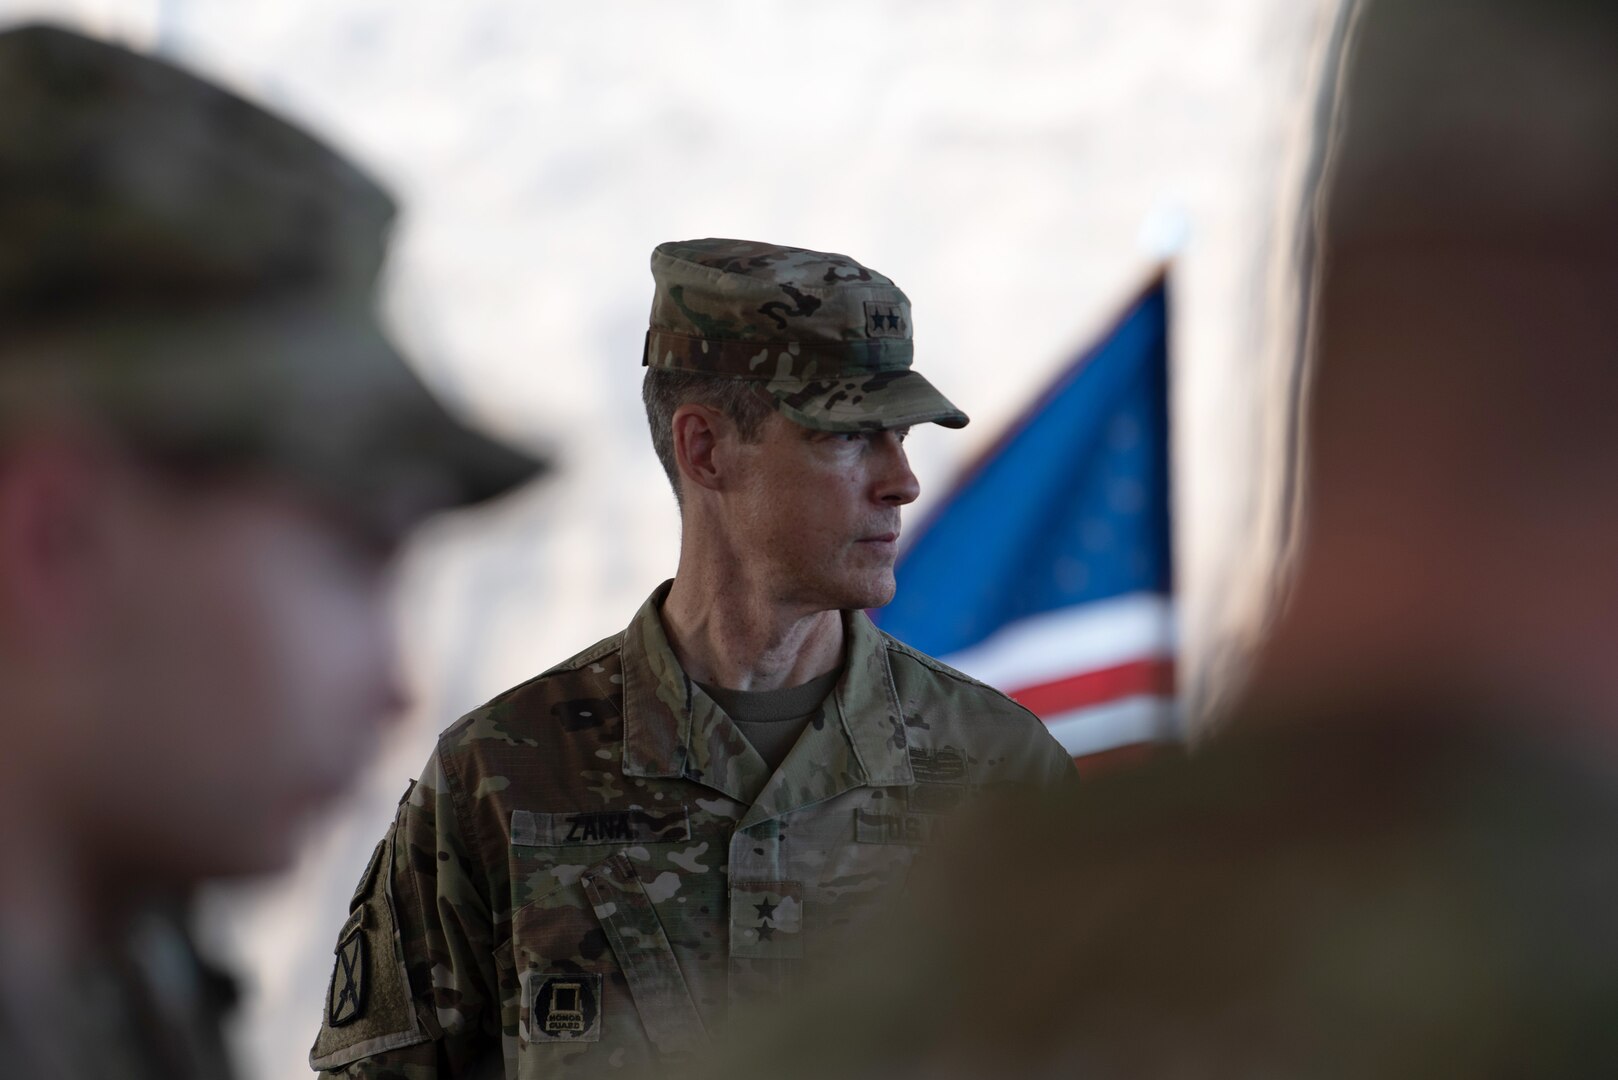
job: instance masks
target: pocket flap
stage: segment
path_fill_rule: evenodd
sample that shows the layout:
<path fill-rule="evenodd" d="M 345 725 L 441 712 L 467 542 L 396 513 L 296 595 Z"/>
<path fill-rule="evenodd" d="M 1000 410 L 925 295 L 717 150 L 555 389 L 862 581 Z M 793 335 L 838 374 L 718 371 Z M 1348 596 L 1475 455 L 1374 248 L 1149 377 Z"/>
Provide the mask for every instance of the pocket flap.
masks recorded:
<path fill-rule="evenodd" d="M 636 1005 L 636 1009 L 649 1039 L 664 1055 L 697 1049 L 706 1039 L 704 1027 L 650 897 L 646 894 L 630 857 L 621 853 L 588 868 L 579 878 L 596 916 L 607 935 Z"/>

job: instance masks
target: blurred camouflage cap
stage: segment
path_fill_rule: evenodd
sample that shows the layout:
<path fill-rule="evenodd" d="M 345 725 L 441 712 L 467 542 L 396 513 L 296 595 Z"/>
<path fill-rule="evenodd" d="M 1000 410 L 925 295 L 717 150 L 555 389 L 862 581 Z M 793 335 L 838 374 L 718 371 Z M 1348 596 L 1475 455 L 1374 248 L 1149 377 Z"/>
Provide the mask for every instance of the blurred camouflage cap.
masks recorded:
<path fill-rule="evenodd" d="M 0 428 L 57 397 L 88 409 L 138 446 L 196 462 L 265 466 L 391 529 L 438 507 L 476 501 L 508 489 L 543 467 L 535 458 L 476 433 L 446 413 L 390 344 L 374 316 L 375 286 L 395 206 L 374 182 L 313 137 L 244 100 L 164 62 L 48 25 L 0 32 Z"/>
<path fill-rule="evenodd" d="M 660 244 L 650 257 L 655 291 L 643 362 L 650 367 L 758 381 L 781 413 L 807 427 L 829 431 L 859 431 L 934 422 L 959 429 L 969 418 L 911 368 L 913 349 L 910 300 L 891 280 L 842 255 L 747 241 L 711 238 Z"/>

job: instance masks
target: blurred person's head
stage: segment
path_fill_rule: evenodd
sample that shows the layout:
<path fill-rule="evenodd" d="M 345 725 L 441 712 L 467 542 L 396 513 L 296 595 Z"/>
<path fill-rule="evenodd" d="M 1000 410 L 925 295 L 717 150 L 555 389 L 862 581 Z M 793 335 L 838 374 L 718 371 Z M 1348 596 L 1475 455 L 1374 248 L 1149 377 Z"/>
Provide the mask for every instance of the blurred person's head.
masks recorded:
<path fill-rule="evenodd" d="M 384 566 L 390 545 L 272 472 L 247 469 L 194 474 L 156 463 L 85 426 L 52 426 L 11 434 L 0 452 L 0 668 L 5 682 L 13 765 L 48 783 L 59 821 L 92 842 L 98 868 L 123 880 L 172 880 L 277 867 L 289 861 L 298 825 L 340 791 L 366 760 L 382 723 L 400 704 L 387 618 Z"/>
<path fill-rule="evenodd" d="M 968 418 L 911 368 L 913 345 L 909 299 L 892 281 L 845 256 L 746 241 L 708 239 L 661 244 L 651 256 L 655 290 L 645 354 L 643 392 L 653 444 L 681 508 L 684 546 L 700 545 L 731 560 L 737 574 L 780 602 L 809 609 L 860 608 L 883 605 L 892 598 L 901 509 L 920 492 L 901 445 L 911 425 L 929 422 L 962 427 Z"/>
<path fill-rule="evenodd" d="M 1305 425 L 1300 560 L 1253 689 L 1261 697 L 1324 695 L 1374 679 L 1418 686 L 1448 684 L 1499 693 L 1608 723 L 1618 707 L 1618 445 L 1618 134 L 1618 7 L 1598 0 L 1376 0 L 1362 5 L 1344 64 L 1339 120 L 1325 142 L 1326 170 L 1317 205 L 1318 260 Z"/>
<path fill-rule="evenodd" d="M 495 495 L 535 472 L 535 461 L 475 434 L 445 413 L 389 345 L 371 310 L 393 203 L 372 181 L 312 137 L 251 104 L 164 63 L 55 28 L 31 27 L 0 33 L 0 600 L 0 688 L 8 753 L 0 758 L 8 811 L 21 806 L 51 823 L 58 856 L 129 891 L 286 865 L 300 827 L 354 776 L 400 697 L 390 641 L 385 566 L 404 531 L 430 511 Z"/>

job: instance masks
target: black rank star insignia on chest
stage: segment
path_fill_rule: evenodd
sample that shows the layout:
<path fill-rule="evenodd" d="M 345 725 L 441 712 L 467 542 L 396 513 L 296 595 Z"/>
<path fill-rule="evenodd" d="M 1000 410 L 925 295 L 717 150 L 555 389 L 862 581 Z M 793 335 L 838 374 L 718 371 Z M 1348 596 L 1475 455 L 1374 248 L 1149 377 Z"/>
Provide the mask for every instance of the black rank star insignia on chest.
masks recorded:
<path fill-rule="evenodd" d="M 328 1024 L 337 1027 L 353 1022 L 363 1014 L 366 994 L 366 939 L 362 928 L 357 927 L 341 938 L 336 953 L 336 960 L 328 996 Z"/>
<path fill-rule="evenodd" d="M 758 917 L 762 920 L 768 920 L 773 919 L 778 904 L 770 901 L 766 899 L 754 905 L 758 913 Z"/>

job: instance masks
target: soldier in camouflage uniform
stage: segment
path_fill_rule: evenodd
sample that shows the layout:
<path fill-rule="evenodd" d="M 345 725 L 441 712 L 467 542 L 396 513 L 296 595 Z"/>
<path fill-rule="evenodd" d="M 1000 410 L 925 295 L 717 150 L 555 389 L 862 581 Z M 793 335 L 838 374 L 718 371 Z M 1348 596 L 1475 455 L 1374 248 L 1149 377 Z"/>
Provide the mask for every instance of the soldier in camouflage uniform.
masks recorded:
<path fill-rule="evenodd" d="M 1222 725 L 1188 757 L 1104 777 L 1030 807 L 1000 807 L 950 838 L 968 846 L 936 880 L 918 872 L 901 926 L 787 1012 L 745 1031 L 700 1072 L 705 1080 L 953 1080 L 972 1077 L 1353 1080 L 1605 1080 L 1618 1074 L 1618 719 L 1618 489 L 1618 7 L 1609 0 L 1362 0 L 1346 7 L 1314 115 L 1334 118 L 1315 132 L 1298 251 L 1308 255 L 1299 379 L 1309 390 L 1289 402 L 1295 515 L 1283 586 L 1238 685 L 1224 684 Z"/>
<path fill-rule="evenodd" d="M 386 557 L 406 528 L 433 509 L 489 497 L 532 475 L 538 462 L 465 429 L 438 405 L 385 340 L 371 307 L 392 204 L 370 179 L 301 130 L 168 64 L 49 26 L 0 32 L 0 705 L 0 1074 L 31 1080 L 221 1080 L 230 1073 L 219 1025 L 231 997 L 230 981 L 205 964 L 186 933 L 188 895 L 204 879 L 285 868 L 312 813 L 330 803 L 362 763 L 398 698 L 387 619 Z"/>
<path fill-rule="evenodd" d="M 655 590 L 626 629 L 500 696 L 448 728 L 363 875 L 337 943 L 337 957 L 312 1064 L 332 1076 L 410 1078 L 498 1075 L 531 1078 L 674 1066 L 704 1045 L 738 1004 L 775 998 L 885 908 L 944 814 L 981 789 L 1056 785 L 1073 776 L 1070 759 L 1035 717 L 1003 696 L 878 631 L 861 610 L 891 600 L 900 509 L 918 494 L 901 445 L 907 427 L 928 421 L 958 428 L 967 418 L 912 369 L 911 304 L 893 282 L 844 256 L 750 242 L 714 239 L 661 245 L 652 256 L 655 296 L 644 358 L 652 437 L 682 507 L 682 549 L 676 578 Z"/>

